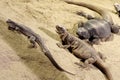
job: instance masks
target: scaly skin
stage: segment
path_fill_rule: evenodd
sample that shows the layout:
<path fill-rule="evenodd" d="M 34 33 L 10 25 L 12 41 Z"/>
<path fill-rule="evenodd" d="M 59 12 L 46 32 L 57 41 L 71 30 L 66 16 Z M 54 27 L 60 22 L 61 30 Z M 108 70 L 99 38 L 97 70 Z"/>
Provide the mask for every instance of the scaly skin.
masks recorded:
<path fill-rule="evenodd" d="M 83 12 L 77 13 L 89 19 L 88 21 L 79 25 L 80 27 L 78 28 L 77 35 L 78 35 L 80 39 L 88 39 L 89 42 L 90 40 L 91 44 L 97 43 L 98 44 L 100 43 L 98 42 L 99 40 L 104 41 L 109 41 L 113 39 L 113 37 L 112 33 L 113 33 L 117 34 L 119 31 L 118 25 L 114 25 L 113 21 L 110 15 L 107 10 L 103 10 L 103 9 L 93 5 L 82 2 L 76 2 L 67 0 L 63 0 L 67 3 L 70 4 L 72 4 L 80 6 L 87 7 L 87 8 L 92 10 L 95 11 L 101 15 L 103 19 L 98 19 L 94 18 L 91 16 L 86 14 L 86 13 Z"/>
<path fill-rule="evenodd" d="M 105 73 L 105 74 L 109 80 L 113 80 L 112 75 L 109 69 L 105 64 L 101 57 L 99 55 L 97 51 L 96 53 L 96 50 L 92 47 L 83 41 L 79 39 L 78 38 L 73 36 L 66 31 L 66 29 L 58 25 L 56 27 L 56 32 L 59 34 L 62 41 L 62 42 L 66 43 L 64 45 L 59 43 L 58 44 L 57 43 L 58 47 L 66 49 L 71 48 L 71 51 L 73 54 L 74 55 L 81 59 L 85 60 L 84 64 L 85 62 L 85 66 L 86 68 L 89 64 L 93 64 L 97 65 L 98 68 L 104 73 Z"/>
<path fill-rule="evenodd" d="M 113 24 L 113 21 L 111 17 L 108 12 L 109 11 L 103 10 L 103 9 L 93 5 L 82 2 L 76 2 L 67 0 L 63 0 L 67 3 L 70 4 L 72 4 L 80 6 L 86 7 L 100 14 L 103 18 L 103 19 L 112 24 Z"/>
<path fill-rule="evenodd" d="M 51 54 L 51 53 L 45 45 L 44 42 L 40 36 L 34 32 L 29 28 L 23 25 L 21 25 L 9 19 L 5 22 L 7 23 L 9 27 L 8 28 L 9 30 L 16 31 L 28 37 L 28 38 L 32 44 L 33 49 L 35 46 L 36 48 L 36 43 L 38 43 L 38 44 L 41 48 L 42 50 L 49 59 L 53 64 L 56 68 L 62 71 L 64 71 L 70 74 L 75 75 L 75 74 L 65 70 L 66 69 L 64 69 L 56 62 Z"/>
<path fill-rule="evenodd" d="M 117 13 L 119 16 L 120 18 L 120 4 L 116 3 L 114 5 L 115 9 L 117 12 Z"/>

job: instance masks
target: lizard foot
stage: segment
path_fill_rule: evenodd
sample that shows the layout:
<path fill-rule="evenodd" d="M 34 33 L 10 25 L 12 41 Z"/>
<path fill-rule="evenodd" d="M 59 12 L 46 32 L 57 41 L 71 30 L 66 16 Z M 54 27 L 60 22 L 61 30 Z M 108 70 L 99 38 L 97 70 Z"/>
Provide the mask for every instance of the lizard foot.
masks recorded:
<path fill-rule="evenodd" d="M 74 63 L 79 66 L 79 68 L 83 67 L 81 68 L 86 68 L 85 64 L 84 63 L 76 62 Z"/>
<path fill-rule="evenodd" d="M 78 68 L 82 68 L 86 70 L 90 70 L 90 68 L 94 68 L 93 65 L 90 64 L 86 65 L 84 63 L 80 62 L 76 62 L 74 63 L 80 67 Z"/>
<path fill-rule="evenodd" d="M 95 67 L 91 64 L 87 65 L 84 66 L 86 67 L 82 67 L 86 70 L 95 69 Z"/>
<path fill-rule="evenodd" d="M 60 43 L 56 43 L 56 45 L 60 48 L 66 49 L 70 47 L 70 45 L 63 45 Z"/>
<path fill-rule="evenodd" d="M 109 37 L 105 38 L 105 41 L 111 41 L 115 38 L 114 37 L 112 33 Z"/>
<path fill-rule="evenodd" d="M 38 47 L 34 45 L 30 45 L 30 46 L 27 47 L 29 48 L 36 48 Z"/>

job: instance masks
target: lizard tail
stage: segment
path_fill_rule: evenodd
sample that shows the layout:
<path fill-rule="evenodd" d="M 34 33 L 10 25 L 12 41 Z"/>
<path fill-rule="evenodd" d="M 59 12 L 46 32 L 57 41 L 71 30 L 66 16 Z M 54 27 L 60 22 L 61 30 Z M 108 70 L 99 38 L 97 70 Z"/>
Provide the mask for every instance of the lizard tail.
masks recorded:
<path fill-rule="evenodd" d="M 113 80 L 112 74 L 111 73 L 109 69 L 104 63 L 101 59 L 99 59 L 95 62 L 95 66 L 97 66 L 106 76 L 109 80 Z"/>
<path fill-rule="evenodd" d="M 43 52 L 48 58 L 55 67 L 60 70 L 72 75 L 75 75 L 75 73 L 73 73 L 62 68 L 55 60 L 51 54 L 51 53 L 45 45 L 44 41 L 42 39 L 38 34 L 37 37 L 36 41 L 41 48 Z"/>
<path fill-rule="evenodd" d="M 113 24 L 113 21 L 109 13 L 105 10 L 103 10 L 103 9 L 93 5 L 82 2 L 76 2 L 67 0 L 63 0 L 67 3 L 70 4 L 72 4 L 80 6 L 87 7 L 87 8 L 97 12 L 98 13 L 102 16 L 104 20 L 105 20 L 111 24 Z"/>

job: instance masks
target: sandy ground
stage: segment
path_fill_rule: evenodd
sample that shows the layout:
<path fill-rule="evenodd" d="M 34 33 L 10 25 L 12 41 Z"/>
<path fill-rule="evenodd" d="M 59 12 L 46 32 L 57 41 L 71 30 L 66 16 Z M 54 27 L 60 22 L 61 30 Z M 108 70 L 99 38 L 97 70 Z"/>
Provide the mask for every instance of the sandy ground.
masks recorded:
<path fill-rule="evenodd" d="M 76 11 L 84 11 L 91 15 L 99 17 L 100 16 L 96 13 L 83 7 L 80 7 L 72 5 L 67 4 L 60 0 L 1 0 L 0 3 L 0 46 L 1 44 L 0 51 L 0 80 L 105 80 L 107 79 L 104 75 L 100 70 L 95 68 L 95 69 L 86 70 L 74 64 L 74 62 L 79 62 L 79 60 L 67 51 L 59 48 L 55 44 L 59 42 L 59 38 L 55 31 L 55 25 L 59 24 L 64 26 L 68 29 L 70 33 L 74 34 L 77 27 L 77 23 L 81 21 L 86 21 L 86 19 L 75 14 Z M 39 47 L 36 49 L 29 49 L 28 47 L 30 44 L 28 40 L 22 35 L 7 30 L 7 25 L 5 22 L 8 18 L 13 20 L 19 23 L 26 25 L 42 37 L 45 42 L 46 46 L 48 47 L 54 58 L 60 66 L 66 70 L 75 74 L 74 76 L 58 70 L 54 67 L 47 57 L 41 51 Z M 106 63 L 109 67 L 113 76 L 114 80 L 119 80 L 120 78 L 120 73 L 119 75 L 120 69 L 120 46 L 119 42 L 120 40 L 120 36 L 118 35 L 114 35 L 114 39 L 113 41 L 105 42 L 101 43 L 101 45 L 96 45 L 94 46 L 96 50 L 101 52 L 102 53 L 107 57 L 106 62 Z M 119 24 L 120 26 L 120 18 L 115 14 L 114 13 L 115 11 L 113 5 L 116 2 L 120 2 L 120 0 L 105 0 L 101 1 L 95 0 L 82 0 L 82 2 L 90 3 L 91 4 L 107 9 L 110 13 L 112 17 L 115 24 Z M 74 1 L 78 1 L 80 0 L 76 0 Z"/>
<path fill-rule="evenodd" d="M 0 50 L 0 54 L 1 52 L 0 57 L 0 72 L 1 70 L 0 75 L 0 80 L 21 80 L 22 77 L 22 80 L 41 80 L 34 74 L 33 74 L 31 70 L 25 66 L 25 64 L 21 62 L 21 60 L 16 54 L 14 51 L 14 50 L 11 49 L 9 45 L 7 45 L 1 38 L 0 41 L 0 46 L 1 44 Z"/>

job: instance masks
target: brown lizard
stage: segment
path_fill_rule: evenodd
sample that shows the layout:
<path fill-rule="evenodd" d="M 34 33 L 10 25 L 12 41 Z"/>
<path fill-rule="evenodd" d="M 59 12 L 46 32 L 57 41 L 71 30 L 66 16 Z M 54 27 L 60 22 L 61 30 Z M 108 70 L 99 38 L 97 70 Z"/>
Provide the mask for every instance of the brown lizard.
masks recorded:
<path fill-rule="evenodd" d="M 70 74 L 75 75 L 75 74 L 66 70 L 59 65 L 55 60 L 51 54 L 51 53 L 45 45 L 45 44 L 41 37 L 39 36 L 41 35 L 39 35 L 34 32 L 29 28 L 23 25 L 19 24 L 15 22 L 10 19 L 9 19 L 5 22 L 8 24 L 8 28 L 9 30 L 16 31 L 28 37 L 28 38 L 32 44 L 32 47 L 36 47 L 36 43 L 38 43 L 38 44 L 41 48 L 45 55 L 46 55 L 56 68 L 62 71 L 66 72 Z"/>
<path fill-rule="evenodd" d="M 81 24 L 77 26 L 79 27 L 77 31 L 77 35 L 78 35 L 80 39 L 88 39 L 88 41 L 90 41 L 92 43 L 99 43 L 99 40 L 104 41 L 109 41 L 113 39 L 113 34 L 111 33 L 113 33 L 117 34 L 119 31 L 119 26 L 115 24 L 114 23 L 111 16 L 108 11 L 101 8 L 87 3 L 81 2 L 77 2 L 68 0 L 64 0 L 66 3 L 75 5 L 80 6 L 82 6 L 94 11 L 98 13 L 102 16 L 102 19 L 93 17 L 92 16 L 87 14 L 83 12 L 77 12 L 77 14 L 78 14 L 87 18 L 88 18 L 88 21 L 84 23 L 79 23 Z"/>
<path fill-rule="evenodd" d="M 64 42 L 64 45 L 60 43 L 57 43 L 58 47 L 66 49 L 69 48 L 71 48 L 71 52 L 74 53 L 72 54 L 79 58 L 86 61 L 84 61 L 84 66 L 86 67 L 90 65 L 90 64 L 94 64 L 95 65 L 104 73 L 105 73 L 105 74 L 109 80 L 113 80 L 113 79 L 112 75 L 109 69 L 106 65 L 103 60 L 104 60 L 103 56 L 99 55 L 99 53 L 91 46 L 86 43 L 80 39 L 68 33 L 66 29 L 65 28 L 58 25 L 56 25 L 56 31 L 60 36 L 62 42 Z"/>

